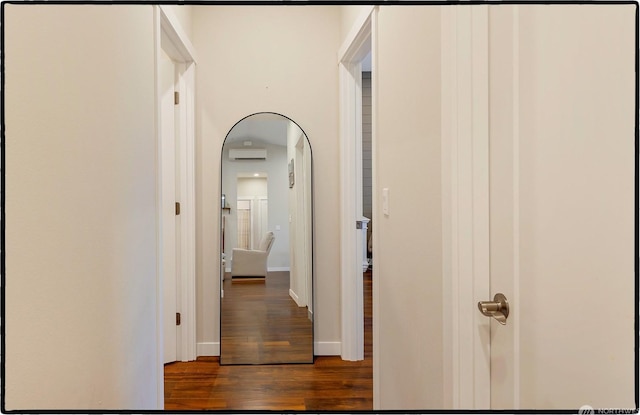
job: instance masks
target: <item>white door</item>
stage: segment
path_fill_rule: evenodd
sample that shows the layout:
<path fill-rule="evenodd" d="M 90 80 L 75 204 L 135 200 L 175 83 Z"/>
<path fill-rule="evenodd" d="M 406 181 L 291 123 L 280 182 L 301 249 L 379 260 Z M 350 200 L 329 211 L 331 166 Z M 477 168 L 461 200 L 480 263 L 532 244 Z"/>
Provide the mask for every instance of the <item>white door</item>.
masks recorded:
<path fill-rule="evenodd" d="M 490 7 L 489 23 L 490 179 L 490 232 L 491 294 L 504 293 L 511 306 L 506 326 L 491 319 L 491 408 L 576 409 L 588 405 L 594 408 L 634 408 L 634 243 L 635 5 L 523 5 Z"/>
<path fill-rule="evenodd" d="M 161 151 L 162 163 L 162 229 L 163 257 L 162 261 L 163 271 L 163 308 L 164 348 L 164 363 L 177 361 L 177 327 L 176 323 L 177 301 L 177 282 L 178 258 L 176 254 L 178 246 L 177 241 L 178 234 L 175 207 L 177 189 L 176 170 L 176 141 L 175 104 L 174 97 L 176 68 L 171 58 L 162 51 L 159 61 L 159 78 L 162 93 L 161 102 L 161 131 L 162 147 Z"/>

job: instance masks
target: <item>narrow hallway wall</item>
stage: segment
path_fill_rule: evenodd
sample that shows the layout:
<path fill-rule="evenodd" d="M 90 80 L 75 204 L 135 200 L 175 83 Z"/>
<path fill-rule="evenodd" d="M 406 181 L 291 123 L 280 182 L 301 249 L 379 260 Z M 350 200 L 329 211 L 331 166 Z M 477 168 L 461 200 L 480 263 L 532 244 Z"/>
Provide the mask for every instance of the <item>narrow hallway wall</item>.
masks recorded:
<path fill-rule="evenodd" d="M 335 6 L 282 6 L 193 6 L 193 43 L 198 55 L 196 134 L 197 250 L 197 331 L 198 355 L 214 355 L 219 343 L 219 233 L 220 153 L 225 135 L 241 118 L 256 112 L 275 112 L 289 117 L 299 124 L 308 136 L 313 153 L 315 226 L 314 230 L 315 306 L 316 354 L 340 354 L 339 239 L 338 101 L 337 54 L 340 38 L 340 8 Z"/>
<path fill-rule="evenodd" d="M 440 44 L 440 7 L 432 6 L 402 7 L 385 6 L 379 8 L 377 38 L 377 64 L 374 68 L 374 152 L 378 190 L 389 188 L 389 215 L 384 215 L 381 208 L 375 209 L 373 221 L 377 244 L 374 248 L 374 278 L 378 280 L 378 304 L 375 303 L 376 287 L 374 279 L 374 333 L 377 328 L 381 334 L 374 344 L 374 400 L 379 406 L 373 409 L 435 409 L 444 407 L 443 392 L 442 213 L 441 163 Z"/>
<path fill-rule="evenodd" d="M 156 212 L 156 164 L 153 6 L 110 6 L 4 4 L 5 85 L 6 227 L 6 287 L 6 350 L 5 403 L 8 410 L 32 409 L 129 410 L 159 408 L 158 372 Z"/>

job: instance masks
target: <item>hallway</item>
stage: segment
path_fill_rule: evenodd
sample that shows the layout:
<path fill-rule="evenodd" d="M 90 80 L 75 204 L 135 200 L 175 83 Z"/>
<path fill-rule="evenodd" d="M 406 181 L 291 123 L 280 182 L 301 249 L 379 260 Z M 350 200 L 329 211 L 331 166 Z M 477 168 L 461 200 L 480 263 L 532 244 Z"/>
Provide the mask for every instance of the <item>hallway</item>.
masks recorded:
<path fill-rule="evenodd" d="M 270 365 L 250 366 L 252 365 L 220 366 L 218 357 L 201 357 L 193 362 L 179 362 L 165 365 L 165 410 L 269 410 L 278 411 L 295 410 L 299 411 L 308 410 L 312 411 L 373 410 L 372 375 L 372 274 L 369 270 L 364 276 L 365 360 L 356 362 L 343 361 L 337 356 L 317 356 L 314 364 Z"/>
<path fill-rule="evenodd" d="M 0 407 L 3 412 L 143 412 L 204 410 L 273 412 L 446 411 L 452 410 L 633 412 L 640 406 L 638 328 L 639 280 L 640 52 L 639 5 L 632 0 L 570 4 L 557 0 L 507 4 L 402 2 L 349 3 L 173 2 L 66 4 L 59 2 L 3 2 L 0 179 L 2 341 Z M 311 207 L 311 226 L 297 227 L 299 214 L 266 221 L 263 231 L 280 232 L 276 243 L 304 248 L 306 261 L 291 261 L 292 249 L 273 248 L 271 270 L 313 270 L 313 285 L 301 278 L 290 289 L 314 315 L 314 359 L 294 365 L 225 366 L 220 289 L 220 272 L 231 266 L 233 243 L 224 237 L 237 233 L 238 202 L 252 196 L 274 213 L 276 201 Z M 241 121 L 260 112 L 287 117 L 287 151 L 278 151 L 251 128 L 236 136 L 240 159 L 225 150 L 226 135 Z M 280 160 L 278 174 L 260 168 L 242 173 L 282 183 L 283 191 L 240 194 L 227 188 L 222 163 L 240 165 Z M 361 301 L 362 290 L 353 277 L 361 255 L 361 213 L 372 228 L 376 292 Z M 291 346 L 265 332 L 244 342 L 258 351 Z M 359 202 L 360 166 L 371 175 L 371 214 Z M 365 359 L 355 362 L 340 359 L 362 358 L 362 312 L 366 304 Z M 364 69 L 371 70 L 371 94 L 365 92 Z M 372 306 L 376 308 L 375 337 L 371 327 Z M 370 147 L 358 138 L 371 131 Z M 371 95 L 371 116 L 362 108 Z M 301 180 L 311 168 L 311 186 Z"/>

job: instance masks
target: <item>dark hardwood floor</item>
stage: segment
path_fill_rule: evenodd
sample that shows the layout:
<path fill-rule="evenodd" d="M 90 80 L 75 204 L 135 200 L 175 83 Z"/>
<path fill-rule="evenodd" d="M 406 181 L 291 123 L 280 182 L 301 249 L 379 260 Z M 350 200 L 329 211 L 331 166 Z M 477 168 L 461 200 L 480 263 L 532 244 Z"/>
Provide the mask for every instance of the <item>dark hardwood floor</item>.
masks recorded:
<path fill-rule="evenodd" d="M 229 277 L 224 280 L 224 297 L 222 301 L 221 326 L 221 364 L 248 364 L 309 363 L 313 362 L 313 327 L 308 315 L 308 307 L 299 307 L 289 294 L 289 272 L 270 272 L 264 280 L 258 281 L 233 280 Z"/>
<path fill-rule="evenodd" d="M 364 280 L 365 349 L 365 360 L 356 362 L 343 361 L 337 356 L 316 356 L 314 364 L 258 365 L 219 365 L 219 357 L 201 357 L 193 362 L 165 364 L 165 409 L 174 411 L 197 410 L 217 410 L 322 411 L 343 411 L 372 410 L 373 401 L 372 380 L 372 272 L 366 272 Z"/>

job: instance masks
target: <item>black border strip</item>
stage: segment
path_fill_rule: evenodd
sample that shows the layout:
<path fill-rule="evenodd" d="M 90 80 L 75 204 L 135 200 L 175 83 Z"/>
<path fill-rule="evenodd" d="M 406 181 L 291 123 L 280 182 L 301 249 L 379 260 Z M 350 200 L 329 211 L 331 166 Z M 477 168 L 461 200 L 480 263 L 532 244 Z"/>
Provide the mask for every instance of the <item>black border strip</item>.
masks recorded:
<path fill-rule="evenodd" d="M 5 400 L 6 395 L 5 356 L 5 340 L 6 336 L 5 309 L 6 267 L 6 254 L 5 231 L 6 222 L 5 217 L 5 185 L 6 163 L 5 140 L 5 50 L 5 5 L 3 2 L 0 9 L 0 86 L 1 91 L 0 104 L 1 109 L 0 120 L 0 222 L 0 298 L 0 328 L 1 346 L 0 369 L 0 411 L 4 412 L 6 407 Z"/>
<path fill-rule="evenodd" d="M 637 1 L 631 0 L 538 0 L 527 1 L 521 0 L 453 0 L 449 1 L 441 0 L 426 1 L 392 0 L 353 1 L 327 0 L 263 0 L 222 0 L 218 1 L 212 0 L 155 1 L 139 0 L 99 0 L 93 1 L 83 0 L 79 1 L 67 0 L 33 0 L 29 1 L 7 0 L 2 4 L 39 5 L 189 5 L 220 6 L 224 5 L 243 6 L 304 6 L 355 5 L 410 6 L 491 5 L 638 5 Z"/>
<path fill-rule="evenodd" d="M 12 0 L 4 0 L 1 4 L 26 5 L 181 5 L 204 6 L 324 6 L 336 5 L 341 6 L 351 5 L 394 6 L 440 6 L 463 5 L 635 5 L 639 3 L 634 0 L 536 0 L 529 1 L 519 0 L 453 0 L 449 1 L 443 0 L 424 1 L 420 0 L 413 1 L 409 0 L 382 0 L 360 1 L 348 0 L 344 1 L 336 0 L 263 0 L 222 0 L 218 1 L 212 0 L 155 1 L 141 0 L 98 0 L 94 1 L 82 0 L 78 1 L 68 0 L 32 0 L 28 1 Z"/>
<path fill-rule="evenodd" d="M 639 50 L 640 46 L 640 8 L 636 2 L 635 19 L 635 75 L 636 79 L 635 102 L 635 246 L 634 259 L 635 289 L 634 337 L 635 343 L 634 347 L 635 357 L 635 398 L 636 412 L 640 406 L 640 388 L 639 381 L 640 377 L 639 328 L 640 301 L 639 290 L 640 260 L 640 252 L 639 248 L 640 234 L 639 228 L 640 210 L 639 186 L 640 152 L 640 84 L 640 54 Z"/>

